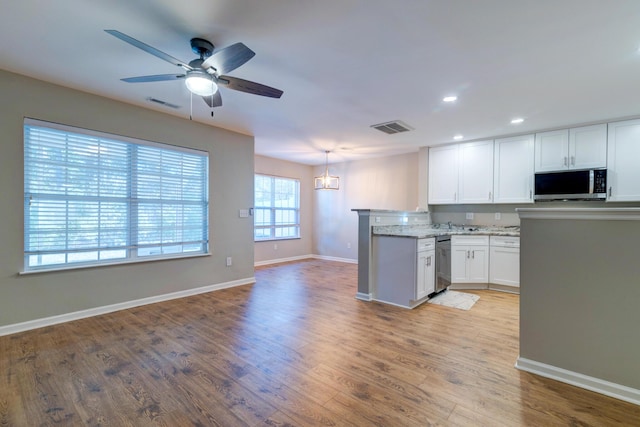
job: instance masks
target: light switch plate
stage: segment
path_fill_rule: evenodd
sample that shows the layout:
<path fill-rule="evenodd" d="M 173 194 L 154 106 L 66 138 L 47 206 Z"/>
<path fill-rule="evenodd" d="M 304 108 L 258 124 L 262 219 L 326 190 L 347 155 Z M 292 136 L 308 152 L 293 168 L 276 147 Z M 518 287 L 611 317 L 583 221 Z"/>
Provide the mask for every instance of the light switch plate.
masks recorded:
<path fill-rule="evenodd" d="M 466 213 L 466 219 L 469 220 L 473 220 L 474 218 L 474 214 L 475 213 L 470 212 Z"/>
<path fill-rule="evenodd" d="M 501 213 L 495 213 L 494 219 L 497 220 L 501 220 Z"/>

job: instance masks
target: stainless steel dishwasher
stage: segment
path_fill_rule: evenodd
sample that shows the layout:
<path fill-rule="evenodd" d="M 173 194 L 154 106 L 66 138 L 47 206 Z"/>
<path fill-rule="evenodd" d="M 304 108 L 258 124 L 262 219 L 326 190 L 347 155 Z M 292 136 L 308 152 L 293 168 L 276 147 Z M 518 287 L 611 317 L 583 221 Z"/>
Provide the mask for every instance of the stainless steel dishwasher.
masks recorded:
<path fill-rule="evenodd" d="M 436 277 L 435 290 L 434 294 L 444 291 L 451 283 L 451 235 L 436 236 Z"/>

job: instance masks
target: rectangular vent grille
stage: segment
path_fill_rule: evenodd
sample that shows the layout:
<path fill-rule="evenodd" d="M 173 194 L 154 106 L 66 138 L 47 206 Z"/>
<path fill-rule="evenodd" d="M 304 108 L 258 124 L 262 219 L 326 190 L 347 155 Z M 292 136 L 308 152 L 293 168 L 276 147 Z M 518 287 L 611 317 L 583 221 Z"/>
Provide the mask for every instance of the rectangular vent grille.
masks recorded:
<path fill-rule="evenodd" d="M 388 134 L 394 134 L 409 131 L 414 129 L 412 128 L 402 121 L 397 120 L 395 121 L 372 125 L 373 128 Z"/>
<path fill-rule="evenodd" d="M 148 100 L 148 101 L 162 105 L 168 107 L 175 109 L 179 109 L 180 107 L 181 106 L 164 101 L 151 97 L 150 97 L 146 99 Z"/>

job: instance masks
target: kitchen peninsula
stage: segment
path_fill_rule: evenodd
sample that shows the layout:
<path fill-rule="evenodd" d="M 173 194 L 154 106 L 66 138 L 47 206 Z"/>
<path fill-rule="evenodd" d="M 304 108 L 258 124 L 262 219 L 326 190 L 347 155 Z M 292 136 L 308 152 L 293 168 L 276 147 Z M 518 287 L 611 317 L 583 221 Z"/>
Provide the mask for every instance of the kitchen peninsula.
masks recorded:
<path fill-rule="evenodd" d="M 372 259 L 374 271 L 372 287 L 375 300 L 407 308 L 413 308 L 427 301 L 432 295 L 445 289 L 450 286 L 455 289 L 489 289 L 490 266 L 498 272 L 506 269 L 511 278 L 505 283 L 513 285 L 505 290 L 516 292 L 519 281 L 519 227 L 495 227 L 454 225 L 450 224 L 373 226 Z M 502 258 L 491 259 L 492 246 L 498 246 L 508 238 L 516 251 L 512 256 L 508 265 L 503 265 Z M 502 239 L 494 242 L 495 237 Z M 498 277 L 505 276 L 500 273 Z"/>
<path fill-rule="evenodd" d="M 511 252 L 509 279 L 492 284 L 493 289 L 518 292 L 517 286 L 519 282 L 519 227 L 511 227 L 441 224 L 431 224 L 429 212 L 413 212 L 357 209 L 359 216 L 358 291 L 357 298 L 368 301 L 375 300 L 408 308 L 412 308 L 426 301 L 435 288 L 436 239 L 440 236 L 453 236 L 454 249 L 447 262 L 454 267 L 454 289 L 485 289 L 489 287 L 489 256 L 491 244 L 507 243 L 513 247 L 504 249 Z M 463 276 L 468 271 L 480 266 L 481 275 Z M 462 246 L 456 253 L 455 246 L 456 239 L 472 247 Z M 496 249 L 496 260 L 503 253 Z M 469 265 L 465 265 L 465 257 L 469 259 Z M 457 271 L 462 271 L 462 275 L 455 276 Z M 495 266 L 502 265 L 497 260 Z M 492 239 L 502 238 L 502 241 Z"/>

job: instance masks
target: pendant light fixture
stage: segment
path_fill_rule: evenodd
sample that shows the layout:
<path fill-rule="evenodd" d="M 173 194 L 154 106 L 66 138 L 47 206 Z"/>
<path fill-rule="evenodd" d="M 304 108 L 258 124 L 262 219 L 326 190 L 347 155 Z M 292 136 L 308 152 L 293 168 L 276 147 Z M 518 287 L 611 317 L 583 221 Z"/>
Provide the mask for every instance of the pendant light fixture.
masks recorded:
<path fill-rule="evenodd" d="M 317 190 L 327 190 L 325 189 L 338 190 L 339 188 L 339 176 L 330 176 L 328 166 L 328 156 L 331 151 L 325 151 L 326 155 L 325 170 L 324 174 L 314 178 L 315 188 Z"/>

